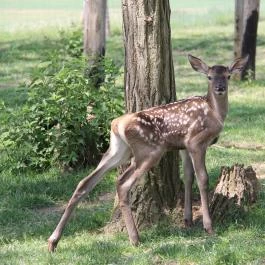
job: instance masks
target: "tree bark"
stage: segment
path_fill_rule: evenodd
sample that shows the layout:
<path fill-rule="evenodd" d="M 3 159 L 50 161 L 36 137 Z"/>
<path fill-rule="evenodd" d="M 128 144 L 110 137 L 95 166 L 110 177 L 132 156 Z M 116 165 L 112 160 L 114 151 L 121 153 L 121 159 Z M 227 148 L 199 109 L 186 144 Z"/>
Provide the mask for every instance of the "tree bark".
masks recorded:
<path fill-rule="evenodd" d="M 241 57 L 242 53 L 241 52 L 242 41 L 243 23 L 243 18 L 244 4 L 244 0 L 235 0 L 235 24 L 234 49 L 234 57 L 237 58 Z"/>
<path fill-rule="evenodd" d="M 89 70 L 87 74 L 89 78 L 93 78 L 95 86 L 98 87 L 104 79 L 104 70 L 100 64 L 101 60 L 105 56 L 106 30 L 106 0 L 84 0 L 84 10 L 83 14 L 84 18 L 84 53 L 88 58 L 88 62 Z"/>
<path fill-rule="evenodd" d="M 111 33 L 110 28 L 110 20 L 109 13 L 110 15 L 108 2 L 106 2 L 106 13 L 105 28 L 105 33 L 106 37 L 109 37 Z"/>
<path fill-rule="evenodd" d="M 260 0 L 236 0 L 235 11 L 235 32 L 234 53 L 236 58 L 246 56 L 248 53 L 249 57 L 249 60 L 245 69 L 241 73 L 240 78 L 241 80 L 249 78 L 251 79 L 255 79 L 255 66 L 256 48 L 257 34 L 259 15 L 259 10 Z"/>
<path fill-rule="evenodd" d="M 127 112 L 133 112 L 142 110 L 153 106 L 171 102 L 176 100 L 176 96 L 174 74 L 171 44 L 170 19 L 170 12 L 169 1 L 157 0 L 153 1 L 149 0 L 123 0 L 123 20 L 124 34 L 125 56 L 125 86 L 126 108 Z M 140 228 L 157 221 L 163 216 L 165 209 L 173 209 L 176 205 L 181 187 L 179 178 L 177 152 L 170 152 L 161 160 L 160 164 L 148 173 L 133 189 L 131 193 L 131 205 L 137 227 Z M 115 212 L 116 217 L 120 215 Z"/>
<path fill-rule="evenodd" d="M 99 56 L 105 56 L 105 31 L 106 9 L 106 0 L 84 0 L 84 52 L 86 55 Z"/>
<path fill-rule="evenodd" d="M 210 207 L 211 215 L 214 222 L 221 222 L 232 217 L 234 219 L 239 216 L 244 212 L 256 201 L 259 188 L 259 183 L 255 172 L 252 167 L 248 167 L 245 169 L 243 165 L 238 165 L 236 164 L 230 168 L 228 167 L 222 167 L 221 174 L 212 199 Z"/>

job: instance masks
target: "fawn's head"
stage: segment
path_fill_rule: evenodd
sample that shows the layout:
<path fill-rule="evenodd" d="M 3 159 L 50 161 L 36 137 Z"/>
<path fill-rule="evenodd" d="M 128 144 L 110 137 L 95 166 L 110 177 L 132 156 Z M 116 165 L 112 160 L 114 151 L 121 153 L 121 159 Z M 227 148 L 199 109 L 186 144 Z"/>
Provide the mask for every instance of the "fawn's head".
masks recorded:
<path fill-rule="evenodd" d="M 248 55 L 243 58 L 239 58 L 237 59 L 228 67 L 221 65 L 215 65 L 211 67 L 210 67 L 204 62 L 198 58 L 195 57 L 191 55 L 188 55 L 188 58 L 193 69 L 206 75 L 208 79 L 209 85 L 209 87 L 214 94 L 221 96 L 226 94 L 227 93 L 228 85 L 228 79 L 229 81 L 231 75 L 235 73 L 239 73 L 243 70 L 246 65 L 249 56 Z"/>

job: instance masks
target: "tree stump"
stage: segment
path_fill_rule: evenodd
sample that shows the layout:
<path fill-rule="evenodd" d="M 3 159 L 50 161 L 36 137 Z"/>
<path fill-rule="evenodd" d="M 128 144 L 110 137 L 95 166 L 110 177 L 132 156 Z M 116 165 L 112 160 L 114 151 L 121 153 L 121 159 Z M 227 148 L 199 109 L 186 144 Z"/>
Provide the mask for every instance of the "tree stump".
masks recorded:
<path fill-rule="evenodd" d="M 251 166 L 244 168 L 244 165 L 235 164 L 231 168 L 227 167 L 221 167 L 221 174 L 218 183 L 214 192 L 210 206 L 210 211 L 212 218 L 213 222 L 222 222 L 226 219 L 235 218 L 239 216 L 243 213 L 247 211 L 252 204 L 256 201 L 259 188 L 259 183 L 255 172 Z"/>

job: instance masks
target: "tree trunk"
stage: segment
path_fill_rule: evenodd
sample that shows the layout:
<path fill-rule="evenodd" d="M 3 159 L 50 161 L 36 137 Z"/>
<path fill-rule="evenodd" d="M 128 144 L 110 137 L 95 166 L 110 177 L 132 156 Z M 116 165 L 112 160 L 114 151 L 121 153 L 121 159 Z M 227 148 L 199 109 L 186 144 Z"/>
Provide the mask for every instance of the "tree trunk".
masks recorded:
<path fill-rule="evenodd" d="M 249 60 L 247 65 L 245 69 L 241 73 L 240 78 L 241 80 L 249 78 L 255 79 L 255 67 L 256 47 L 257 33 L 259 14 L 259 6 L 260 0 L 236 0 L 235 9 L 235 35 L 234 50 L 234 54 L 236 58 L 244 56 L 248 54 L 249 56 Z"/>
<path fill-rule="evenodd" d="M 109 13 L 110 15 L 108 2 L 106 2 L 106 14 L 105 29 L 105 33 L 106 37 L 109 37 L 111 33 L 110 30 L 110 20 Z"/>
<path fill-rule="evenodd" d="M 235 23 L 234 42 L 234 58 L 240 58 L 242 55 L 241 51 L 242 43 L 243 22 L 243 16 L 244 4 L 244 0 L 235 0 Z M 240 74 L 234 74 L 234 78 L 236 79 L 240 79 Z"/>
<path fill-rule="evenodd" d="M 256 201 L 259 188 L 258 178 L 256 178 L 256 174 L 252 167 L 248 167 L 244 169 L 243 165 L 238 165 L 236 164 L 230 168 L 228 167 L 224 167 L 222 168 L 220 177 L 214 193 L 210 207 L 212 218 L 215 222 L 221 222 L 232 217 L 234 219 L 239 216 L 248 209 L 248 207 Z"/>
<path fill-rule="evenodd" d="M 174 74 L 171 45 L 170 20 L 170 12 L 169 1 L 158 0 L 152 1 L 141 0 L 137 1 L 131 0 L 123 0 L 123 20 L 124 34 L 125 56 L 125 88 L 126 106 L 127 112 L 133 112 L 145 109 L 154 106 L 175 101 L 176 97 Z M 176 152 L 169 152 L 161 161 L 159 165 L 148 173 L 133 189 L 131 193 L 131 206 L 134 213 L 135 221 L 138 228 L 142 227 L 155 222 L 162 217 L 165 209 L 173 209 L 176 205 L 181 186 L 179 176 L 177 154 Z M 115 212 L 116 217 L 120 215 Z"/>
<path fill-rule="evenodd" d="M 83 14 L 84 18 L 84 54 L 88 56 L 88 61 L 89 67 L 88 77 L 93 78 L 95 86 L 98 87 L 104 79 L 104 70 L 100 64 L 101 60 L 105 54 L 106 20 L 106 0 L 84 0 L 84 10 Z"/>
<path fill-rule="evenodd" d="M 105 52 L 105 29 L 106 7 L 106 0 L 85 0 L 84 3 L 84 54 L 89 55 L 104 56 Z"/>

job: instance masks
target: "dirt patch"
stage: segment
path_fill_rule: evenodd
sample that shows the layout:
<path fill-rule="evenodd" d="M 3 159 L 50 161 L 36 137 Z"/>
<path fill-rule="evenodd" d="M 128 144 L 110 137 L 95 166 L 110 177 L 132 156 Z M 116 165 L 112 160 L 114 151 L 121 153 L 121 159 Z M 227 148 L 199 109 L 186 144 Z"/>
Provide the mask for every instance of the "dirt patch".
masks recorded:
<path fill-rule="evenodd" d="M 80 205 L 82 205 L 82 207 L 95 207 L 105 202 L 109 202 L 114 199 L 115 194 L 110 192 L 109 193 L 105 193 L 101 195 L 96 199 L 92 201 L 86 201 L 80 202 Z M 55 213 L 63 213 L 63 212 L 67 205 L 67 203 L 61 203 L 56 205 L 48 207 L 45 207 L 37 209 L 37 211 L 41 214 L 47 215 Z"/>
<path fill-rule="evenodd" d="M 99 196 L 98 201 L 103 202 L 108 202 L 114 199 L 115 193 L 111 192 L 108 192 Z"/>
<path fill-rule="evenodd" d="M 223 144 L 219 144 L 213 145 L 219 148 L 234 148 L 238 149 L 253 150 L 265 150 L 265 146 L 263 145 L 252 144 L 246 143 L 240 143 L 226 142 L 221 143 Z"/>
<path fill-rule="evenodd" d="M 64 208 L 65 210 L 66 204 L 61 204 L 59 205 L 52 206 L 48 207 L 45 207 L 37 209 L 37 212 L 41 214 L 47 215 L 55 213 L 59 213 L 63 212 Z"/>
<path fill-rule="evenodd" d="M 257 178 L 260 179 L 265 179 L 265 160 L 264 162 L 256 163 L 252 164 L 252 166 L 256 173 Z"/>

